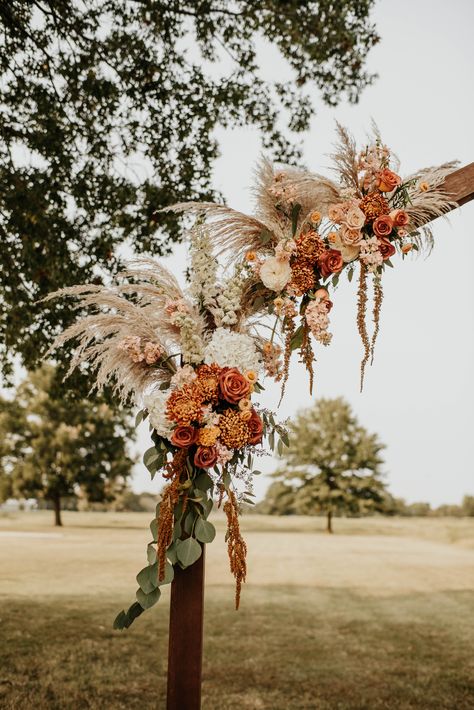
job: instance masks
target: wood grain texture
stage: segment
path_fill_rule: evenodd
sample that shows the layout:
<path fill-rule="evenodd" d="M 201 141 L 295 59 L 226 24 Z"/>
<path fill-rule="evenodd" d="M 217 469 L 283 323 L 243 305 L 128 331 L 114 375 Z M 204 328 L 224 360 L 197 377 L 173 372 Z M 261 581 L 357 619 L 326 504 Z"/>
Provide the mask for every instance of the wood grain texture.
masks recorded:
<path fill-rule="evenodd" d="M 171 589 L 167 694 L 167 710 L 199 710 L 201 705 L 201 689 L 203 634 L 204 596 L 204 569 L 205 545 L 203 547 L 202 555 L 192 566 L 184 570 L 175 565 L 175 574 Z"/>
<path fill-rule="evenodd" d="M 460 206 L 474 199 L 474 162 L 471 163 L 455 171 L 446 177 L 443 188 Z"/>

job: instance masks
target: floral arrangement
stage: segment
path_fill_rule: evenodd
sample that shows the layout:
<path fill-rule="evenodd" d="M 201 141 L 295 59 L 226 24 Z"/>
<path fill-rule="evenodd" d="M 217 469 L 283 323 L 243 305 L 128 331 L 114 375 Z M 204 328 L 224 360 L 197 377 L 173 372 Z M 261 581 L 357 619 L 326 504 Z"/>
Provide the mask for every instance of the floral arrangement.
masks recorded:
<path fill-rule="evenodd" d="M 70 369 L 86 364 L 95 370 L 98 390 L 110 383 L 123 402 L 132 400 L 140 406 L 137 423 L 148 419 L 153 445 L 144 453 L 144 462 L 153 477 L 159 470 L 166 482 L 150 528 L 153 539 L 147 548 L 148 564 L 137 575 L 136 601 L 114 621 L 116 628 L 125 628 L 160 598 L 160 587 L 173 579 L 173 566 L 189 567 L 202 555 L 202 544 L 213 541 L 216 529 L 208 519 L 215 499 L 227 515 L 227 542 L 231 571 L 236 579 L 236 608 L 246 576 L 246 545 L 241 535 L 238 515 L 242 502 L 252 503 L 253 461 L 265 453 L 264 442 L 272 449 L 289 445 L 287 429 L 255 401 L 265 376 L 281 383 L 283 397 L 292 352 L 297 351 L 310 376 L 310 392 L 313 385 L 314 343 L 330 344 L 329 316 L 333 303 L 330 297 L 344 271 L 350 280 L 359 269 L 357 323 L 364 350 L 361 366 L 361 389 L 367 362 L 373 357 L 383 295 L 382 276 L 393 256 L 432 247 L 433 237 L 426 223 L 456 206 L 441 187 L 454 162 L 423 170 L 402 180 L 397 163 L 376 132 L 373 142 L 360 153 L 348 133 L 339 126 L 339 142 L 333 157 L 338 181 L 291 167 L 278 170 L 265 160 L 260 166 L 255 189 L 257 209 L 253 217 L 214 203 L 180 203 L 168 209 L 198 215 L 190 233 L 190 257 L 188 287 L 184 292 L 173 275 L 153 259 L 138 259 L 110 286 L 86 285 L 64 289 L 49 296 L 68 295 L 78 297 L 78 308 L 88 311 L 54 341 L 51 351 L 72 339 L 77 343 Z M 373 334 L 369 337 L 366 321 L 369 276 L 373 282 Z"/>

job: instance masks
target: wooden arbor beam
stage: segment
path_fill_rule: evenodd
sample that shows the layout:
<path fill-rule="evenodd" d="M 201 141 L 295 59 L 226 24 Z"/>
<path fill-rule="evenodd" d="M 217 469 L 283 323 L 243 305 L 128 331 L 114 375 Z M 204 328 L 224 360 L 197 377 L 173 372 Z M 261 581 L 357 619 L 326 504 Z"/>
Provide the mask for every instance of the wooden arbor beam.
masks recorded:
<path fill-rule="evenodd" d="M 474 162 L 471 163 L 449 174 L 446 178 L 443 187 L 446 192 L 459 204 L 457 205 L 462 205 L 474 199 Z"/>

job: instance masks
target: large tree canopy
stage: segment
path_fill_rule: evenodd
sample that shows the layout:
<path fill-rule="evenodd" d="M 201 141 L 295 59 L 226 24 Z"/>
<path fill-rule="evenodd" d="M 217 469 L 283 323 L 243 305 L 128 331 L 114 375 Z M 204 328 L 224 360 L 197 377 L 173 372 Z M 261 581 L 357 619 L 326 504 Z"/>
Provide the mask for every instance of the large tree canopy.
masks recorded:
<path fill-rule="evenodd" d="M 118 267 L 118 247 L 125 242 L 141 252 L 163 253 L 178 233 L 175 217 L 163 217 L 158 228 L 152 216 L 155 210 L 179 199 L 206 199 L 212 197 L 212 164 L 218 152 L 215 128 L 252 125 L 260 129 L 264 146 L 277 158 L 292 161 L 299 156 L 290 136 L 307 128 L 313 109 L 308 93 L 318 86 L 326 103 L 335 105 L 343 96 L 355 102 L 361 90 L 374 79 L 363 69 L 367 53 L 378 38 L 368 17 L 374 0 L 263 1 L 235 0 L 0 0 L 0 100 L 1 122 L 0 161 L 0 269 L 0 355 L 5 373 L 17 352 L 27 367 L 33 366 L 53 330 L 68 323 L 72 315 L 57 306 L 34 305 L 36 300 L 54 289 L 93 278 L 102 279 Z M 259 49 L 264 41 L 276 46 L 293 71 L 292 82 L 268 81 L 259 71 Z"/>
<path fill-rule="evenodd" d="M 0 500 L 13 496 L 39 497 L 53 502 L 57 524 L 61 525 L 60 512 L 61 497 L 80 495 L 89 501 L 113 500 L 115 492 L 123 489 L 134 462 L 127 452 L 127 443 L 133 431 L 126 413 L 103 402 L 78 398 L 67 401 L 56 396 L 54 370 L 51 366 L 45 365 L 29 375 L 17 388 L 14 399 L 0 398 Z"/>
<path fill-rule="evenodd" d="M 327 530 L 332 533 L 332 517 L 334 513 L 361 514 L 384 508 L 385 486 L 381 476 L 381 467 L 383 460 L 380 455 L 384 447 L 376 434 L 369 433 L 357 420 L 348 403 L 339 399 L 321 399 L 311 408 L 301 411 L 290 425 L 290 447 L 283 452 L 284 465 L 274 475 L 278 480 L 270 486 L 262 508 L 264 512 L 280 514 L 298 513 L 303 514 L 313 514 L 323 512 L 327 515 Z"/>

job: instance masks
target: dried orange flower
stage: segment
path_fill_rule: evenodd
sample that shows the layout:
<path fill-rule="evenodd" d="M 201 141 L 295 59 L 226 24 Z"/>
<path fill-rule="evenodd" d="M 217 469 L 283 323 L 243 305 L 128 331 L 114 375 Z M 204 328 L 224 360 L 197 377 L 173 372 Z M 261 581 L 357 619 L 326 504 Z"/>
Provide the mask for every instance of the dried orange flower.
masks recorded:
<path fill-rule="evenodd" d="M 197 443 L 199 445 L 208 447 L 213 446 L 216 442 L 220 434 L 220 429 L 216 426 L 207 426 L 199 430 L 198 434 Z"/>
<path fill-rule="evenodd" d="M 366 223 L 374 220 L 381 215 L 390 214 L 390 208 L 387 201 L 383 195 L 378 192 L 371 192 L 362 198 L 362 199 L 359 203 L 359 207 L 364 213 L 366 217 Z"/>
<path fill-rule="evenodd" d="M 197 370 L 197 384 L 201 392 L 203 401 L 214 403 L 217 403 L 219 396 L 219 376 L 221 372 L 221 368 L 216 364 L 214 363 L 210 365 L 201 365 Z"/>
<path fill-rule="evenodd" d="M 245 372 L 245 376 L 248 381 L 253 384 L 257 381 L 257 374 L 252 370 Z"/>
<path fill-rule="evenodd" d="M 238 404 L 239 410 L 244 411 L 250 409 L 252 405 L 250 399 L 245 398 L 241 400 L 240 400 Z"/>
<path fill-rule="evenodd" d="M 297 249 L 297 260 L 299 259 L 315 264 L 325 248 L 324 242 L 316 231 L 311 230 L 301 235 L 296 241 Z"/>
<path fill-rule="evenodd" d="M 297 296 L 301 296 L 313 288 L 315 284 L 315 279 L 313 265 L 308 261 L 301 259 L 297 259 L 292 265 L 292 278 L 288 285 L 294 292 Z"/>
<path fill-rule="evenodd" d="M 430 186 L 429 185 L 426 181 L 421 181 L 418 186 L 418 187 L 421 192 L 424 192 L 428 191 Z"/>
<path fill-rule="evenodd" d="M 409 243 L 402 246 L 401 251 L 405 254 L 409 253 L 412 250 L 415 244 Z"/>
<path fill-rule="evenodd" d="M 252 411 L 251 409 L 247 409 L 240 412 L 240 419 L 245 422 L 249 421 L 252 417 Z"/>
<path fill-rule="evenodd" d="M 313 211 L 310 216 L 310 220 L 314 223 L 319 223 L 321 219 L 321 214 L 320 212 L 316 210 L 317 211 Z"/>
<path fill-rule="evenodd" d="M 256 260 L 257 256 L 255 251 L 248 251 L 245 256 L 246 260 L 250 262 L 254 262 Z"/>
<path fill-rule="evenodd" d="M 173 421 L 181 425 L 187 425 L 194 421 L 200 421 L 203 415 L 202 410 L 203 397 L 200 387 L 194 384 L 186 384 L 181 388 L 174 391 L 169 396 L 166 409 L 166 416 Z"/>
<path fill-rule="evenodd" d="M 220 435 L 220 440 L 223 445 L 230 449 L 241 448 L 247 444 L 250 434 L 247 424 L 242 419 L 238 411 L 229 408 L 222 413 L 219 421 Z"/>

